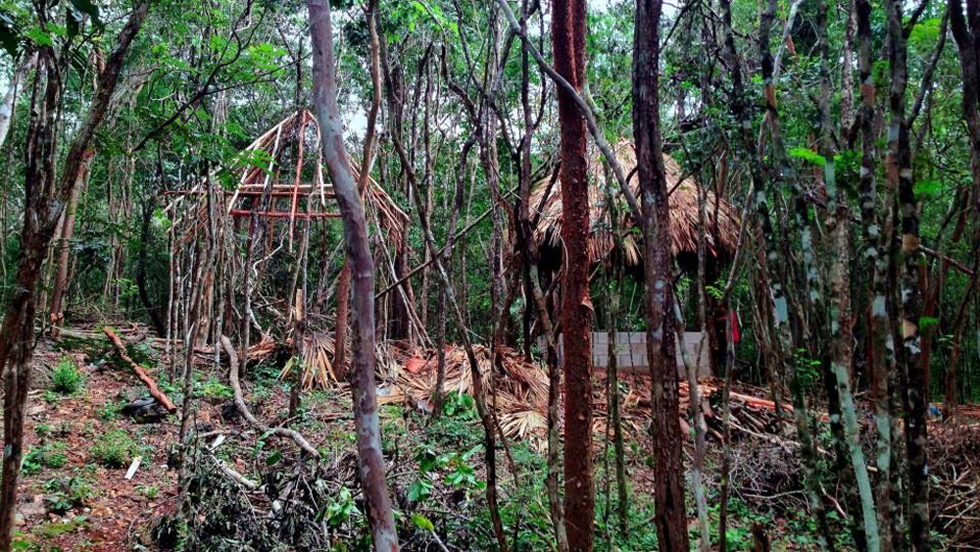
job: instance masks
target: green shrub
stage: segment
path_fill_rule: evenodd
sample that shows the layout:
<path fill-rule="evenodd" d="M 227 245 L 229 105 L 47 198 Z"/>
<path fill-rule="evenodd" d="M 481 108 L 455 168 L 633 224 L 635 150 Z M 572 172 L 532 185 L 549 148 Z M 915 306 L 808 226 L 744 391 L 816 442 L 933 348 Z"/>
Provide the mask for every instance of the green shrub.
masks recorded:
<path fill-rule="evenodd" d="M 98 442 L 90 448 L 89 455 L 92 460 L 108 468 L 116 469 L 126 467 L 130 463 L 132 455 L 136 449 L 136 445 L 132 438 L 122 429 L 112 429 L 98 438 Z"/>
<path fill-rule="evenodd" d="M 83 376 L 74 363 L 69 357 L 62 357 L 52 373 L 52 389 L 57 392 L 66 395 L 74 394 L 80 389 L 83 383 Z"/>
<path fill-rule="evenodd" d="M 77 474 L 71 476 L 59 477 L 48 480 L 45 484 L 47 508 L 51 513 L 63 514 L 69 510 L 83 506 L 94 494 L 89 480 Z"/>
<path fill-rule="evenodd" d="M 150 500 L 156 499 L 160 491 L 160 487 L 156 485 L 150 485 L 148 486 L 137 486 L 136 489 L 139 492 L 145 497 Z"/>
<path fill-rule="evenodd" d="M 37 447 L 33 447 L 24 457 L 22 468 L 25 474 L 35 474 L 40 472 L 42 468 L 50 468 L 57 469 L 63 467 L 67 462 L 64 443 L 58 442 L 47 443 Z"/>
<path fill-rule="evenodd" d="M 234 394 L 231 387 L 213 379 L 204 382 L 201 388 L 204 397 L 208 399 L 226 400 L 233 398 Z"/>
<path fill-rule="evenodd" d="M 110 422 L 114 421 L 120 417 L 120 411 L 123 405 L 123 402 L 111 401 L 107 401 L 102 406 L 97 409 L 97 417 L 104 422 Z"/>

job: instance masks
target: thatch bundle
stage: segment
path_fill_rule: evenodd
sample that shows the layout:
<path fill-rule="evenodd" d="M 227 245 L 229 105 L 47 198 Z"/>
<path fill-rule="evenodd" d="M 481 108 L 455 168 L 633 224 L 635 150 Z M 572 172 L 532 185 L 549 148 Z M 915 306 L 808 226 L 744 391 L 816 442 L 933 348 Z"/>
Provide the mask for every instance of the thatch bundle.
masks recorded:
<path fill-rule="evenodd" d="M 507 437 L 530 441 L 537 446 L 545 444 L 548 385 L 547 373 L 538 365 L 525 362 L 519 354 L 512 350 L 503 348 L 500 359 L 503 372 L 492 375 L 490 350 L 487 346 L 473 345 L 485 389 L 495 391 L 496 411 L 502 430 Z M 388 390 L 378 398 L 381 403 L 409 402 L 414 406 L 426 408 L 436 386 L 437 374 L 437 359 L 433 355 L 414 373 L 406 369 L 400 370 L 396 389 Z M 446 347 L 444 392 L 473 394 L 473 382 L 472 373 L 465 351 L 459 347 Z M 488 397 L 488 403 L 492 404 L 494 397 Z"/>
<path fill-rule="evenodd" d="M 279 375 L 280 379 L 287 380 L 298 363 L 302 368 L 301 377 L 302 388 L 306 390 L 317 389 L 327 389 L 333 387 L 338 381 L 335 374 L 332 361 L 334 356 L 334 341 L 332 332 L 319 331 L 307 333 L 304 337 L 303 355 L 300 362 L 296 356 L 291 356 L 282 369 Z M 263 333 L 259 342 L 250 346 L 248 352 L 248 362 L 260 363 L 270 361 L 283 349 L 288 350 L 292 349 L 292 337 L 283 342 L 277 342 L 267 333 Z"/>
<path fill-rule="evenodd" d="M 685 253 L 697 253 L 700 230 L 699 215 L 699 185 L 684 174 L 680 166 L 672 157 L 664 154 L 668 190 L 672 252 L 676 256 Z M 591 233 L 588 248 L 590 262 L 595 263 L 606 257 L 615 247 L 615 237 L 611 231 L 605 194 L 607 185 L 618 187 L 610 174 L 608 183 L 601 157 L 593 156 L 589 161 L 589 196 Z M 739 225 L 739 219 L 733 207 L 726 200 L 717 198 L 713 192 L 706 190 L 706 250 L 709 257 L 730 257 L 736 247 Z M 549 180 L 545 179 L 535 186 L 530 201 L 532 208 L 542 205 L 538 224 L 533 233 L 539 245 L 556 247 L 560 245 L 562 205 L 560 179 L 556 180 L 549 191 Z M 621 234 L 623 260 L 628 265 L 636 265 L 640 263 L 642 249 L 636 234 L 628 231 L 637 224 L 628 208 L 619 208 L 618 224 Z M 634 195 L 639 198 L 639 180 L 636 170 L 636 152 L 633 142 L 623 141 L 617 145 L 616 155 L 625 172 L 630 175 L 629 185 Z M 713 224 L 717 216 L 717 232 Z"/>
<path fill-rule="evenodd" d="M 324 332 L 314 332 L 304 336 L 301 365 L 301 388 L 307 390 L 315 389 L 326 389 L 331 387 L 338 381 L 331 362 L 334 357 L 334 341 L 332 333 Z M 292 370 L 299 361 L 294 355 L 286 364 L 280 374 L 280 379 L 287 380 Z"/>

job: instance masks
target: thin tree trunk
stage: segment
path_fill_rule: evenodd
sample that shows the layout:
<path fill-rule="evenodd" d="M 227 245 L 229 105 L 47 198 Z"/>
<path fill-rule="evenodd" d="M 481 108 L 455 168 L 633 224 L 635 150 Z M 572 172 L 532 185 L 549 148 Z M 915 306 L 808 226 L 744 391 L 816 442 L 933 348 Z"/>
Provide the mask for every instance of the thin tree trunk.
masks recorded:
<path fill-rule="evenodd" d="M 71 247 L 70 246 L 73 235 L 79 198 L 82 193 L 94 152 L 89 150 L 79 168 L 78 176 L 67 207 L 62 218 L 59 243 L 57 249 L 58 253 L 56 273 L 49 307 L 50 319 L 53 326 L 51 335 L 57 337 L 57 327 L 63 324 L 64 320 L 62 305 L 68 283 Z"/>
<path fill-rule="evenodd" d="M 390 497 L 385 476 L 386 469 L 382 452 L 374 375 L 375 361 L 374 263 L 369 249 L 367 224 L 364 210 L 343 143 L 342 126 L 337 98 L 330 4 L 328 0 L 308 0 L 313 50 L 313 98 L 322 132 L 321 147 L 334 187 L 343 221 L 345 242 L 353 276 L 353 312 L 356 328 L 352 378 L 360 480 L 368 506 L 368 520 L 375 552 L 396 552 L 399 548 Z"/>
<path fill-rule="evenodd" d="M 912 173 L 908 126 L 905 118 L 907 77 L 907 48 L 901 1 L 887 0 L 886 6 L 891 87 L 889 98 L 890 120 L 886 173 L 893 187 L 897 189 L 902 232 L 901 247 L 901 308 L 899 322 L 904 349 L 902 371 L 907 380 L 908 414 L 906 418 L 906 445 L 908 458 L 910 518 L 910 541 L 914 551 L 930 550 L 929 488 L 926 445 L 927 433 L 927 402 L 928 382 L 921 371 L 919 321 L 920 312 L 918 275 L 921 252 L 919 246 L 919 221 Z"/>
<path fill-rule="evenodd" d="M 470 367 L 473 384 L 474 399 L 484 433 L 485 460 L 487 469 L 487 479 L 486 494 L 495 537 L 501 552 L 508 552 L 508 547 L 498 503 L 496 463 L 496 446 L 494 413 L 489 410 L 486 402 L 487 392 L 484 387 L 482 374 L 467 329 L 463 312 L 457 299 L 455 289 L 442 261 L 442 255 L 433 255 L 433 260 L 460 330 L 460 334 Z M 421 196 L 415 195 L 414 200 L 426 248 L 435 251 L 434 238 L 423 208 Z M 393 135 L 392 139 L 411 187 L 419 192 L 407 153 L 399 136 Z"/>
<path fill-rule="evenodd" d="M 612 272 L 612 280 L 607 284 L 609 292 L 607 308 L 608 360 L 607 368 L 609 417 L 613 432 L 614 452 L 617 489 L 617 510 L 619 530 L 623 538 L 629 534 L 629 495 L 625 462 L 625 449 L 621 415 L 621 397 L 619 386 L 618 350 L 616 346 L 617 324 L 620 313 L 620 285 L 623 276 L 619 264 L 606 268 Z M 620 215 L 616 207 L 615 198 L 608 181 L 608 164 L 607 167 L 606 206 L 609 215 L 611 232 L 616 242 L 616 249 L 622 251 L 620 236 L 619 219 Z"/>
<path fill-rule="evenodd" d="M 376 17 L 377 0 L 369 0 L 365 9 L 365 13 L 370 42 L 371 67 L 370 71 L 373 88 L 372 104 L 368 113 L 363 155 L 360 170 L 358 188 L 362 196 L 367 188 L 374 159 L 374 147 L 376 139 L 376 121 L 382 98 L 380 70 L 380 49 Z M 345 253 L 342 269 L 337 283 L 337 305 L 335 329 L 335 352 L 334 365 L 338 378 L 347 379 L 346 353 L 347 329 L 350 305 L 351 270 L 349 260 Z"/>
<path fill-rule="evenodd" d="M 893 534 L 891 473 L 892 414 L 890 408 L 890 375 L 895 369 L 894 343 L 890 329 L 891 321 L 887 307 L 888 295 L 886 287 L 888 257 L 883 253 L 887 245 L 877 212 L 876 169 L 877 162 L 876 137 L 873 121 L 875 111 L 876 93 L 872 74 L 871 5 L 868 0 L 855 0 L 855 12 L 857 23 L 858 62 L 861 99 L 858 117 L 862 142 L 862 155 L 860 177 L 862 226 L 866 272 L 871 275 L 872 300 L 870 325 L 871 339 L 871 378 L 873 389 L 877 437 L 876 452 L 876 466 L 878 470 L 877 509 L 880 541 L 880 549 L 884 552 L 893 551 L 892 532 Z"/>
<path fill-rule="evenodd" d="M 592 429 L 591 335 L 589 318 L 592 312 L 588 286 L 589 262 L 588 258 L 589 204 L 585 121 L 569 92 L 558 88 L 561 163 L 562 225 L 563 261 L 561 317 L 565 381 L 564 516 L 569 547 L 572 552 L 592 552 L 593 546 L 595 497 L 592 450 Z M 585 61 L 586 9 L 585 0 L 553 0 L 552 29 L 555 70 L 580 93 L 585 85 Z"/>
<path fill-rule="evenodd" d="M 442 264 L 451 268 L 452 251 L 456 240 L 456 230 L 465 197 L 466 171 L 468 155 L 475 142 L 475 137 L 471 136 L 464 144 L 460 155 L 460 159 L 456 176 L 456 183 L 453 208 L 451 213 L 446 235 L 446 246 L 435 254 L 442 258 Z M 438 334 L 437 343 L 437 380 L 433 400 L 433 417 L 438 417 L 442 414 L 445 377 L 445 352 L 448 291 L 444 282 L 440 282 L 438 286 L 439 290 L 437 321 L 437 330 Z"/>
<path fill-rule="evenodd" d="M 880 552 L 880 536 L 874 498 L 864 455 L 860 442 L 860 430 L 857 420 L 857 413 L 851 390 L 853 325 L 850 291 L 850 209 L 846 200 L 837 188 L 834 161 L 833 132 L 831 108 L 830 47 L 827 27 L 829 6 L 825 3 L 818 8 L 818 36 L 820 57 L 820 94 L 821 129 L 820 152 L 824 159 L 824 180 L 828 197 L 828 215 L 826 225 L 830 235 L 830 295 L 831 365 L 836 381 L 838 398 L 843 416 L 846 443 L 854 472 L 863 516 L 862 533 L 868 552 Z M 856 516 L 858 512 L 851 512 L 850 516 Z"/>
<path fill-rule="evenodd" d="M 652 384 L 651 408 L 653 413 L 653 438 L 657 445 L 654 450 L 655 521 L 660 551 L 665 552 L 689 552 L 689 544 L 683 484 L 683 465 L 681 455 L 683 439 L 679 421 L 679 395 L 673 331 L 676 318 L 671 310 L 674 300 L 673 282 L 671 277 L 670 232 L 667 186 L 661 144 L 659 88 L 660 37 L 659 32 L 662 4 L 661 0 L 638 0 L 634 32 L 633 75 L 633 125 L 636 144 L 638 173 L 642 198 L 642 221 L 644 258 L 645 300 L 647 320 L 647 344 Z"/>

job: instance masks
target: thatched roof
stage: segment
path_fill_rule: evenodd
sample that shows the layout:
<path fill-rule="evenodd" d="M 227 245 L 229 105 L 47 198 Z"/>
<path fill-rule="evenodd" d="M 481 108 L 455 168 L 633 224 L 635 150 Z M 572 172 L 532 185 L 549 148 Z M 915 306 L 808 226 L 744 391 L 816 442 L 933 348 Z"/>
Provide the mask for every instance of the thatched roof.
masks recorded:
<path fill-rule="evenodd" d="M 676 256 L 686 253 L 697 254 L 699 235 L 699 186 L 692 178 L 686 178 L 679 164 L 668 155 L 664 154 L 669 194 L 672 253 Z M 607 183 L 601 157 L 597 155 L 589 160 L 590 241 L 588 245 L 590 262 L 595 263 L 606 257 L 614 247 L 615 241 L 609 225 L 605 192 Z M 713 258 L 730 257 L 736 246 L 739 227 L 739 219 L 733 207 L 725 199 L 716 200 L 715 194 L 708 189 L 706 193 L 706 218 L 709 227 L 706 236 L 707 255 Z M 558 247 L 561 239 L 561 216 L 562 212 L 561 183 L 559 179 L 554 182 L 541 210 L 540 220 L 534 231 L 534 236 L 540 246 Z M 627 231 L 635 226 L 635 221 L 628 208 L 619 209 L 619 227 L 622 231 L 623 259 L 627 265 L 640 265 L 642 249 L 636 233 Z M 629 185 L 635 196 L 639 197 L 639 178 L 635 171 L 636 163 L 635 145 L 631 142 L 623 141 L 616 146 L 616 155 L 623 168 L 630 176 Z M 532 209 L 540 205 L 549 187 L 549 178 L 537 183 L 532 192 L 530 202 Z M 712 228 L 717 204 L 718 232 Z M 616 186 L 615 180 L 610 180 L 609 185 Z"/>

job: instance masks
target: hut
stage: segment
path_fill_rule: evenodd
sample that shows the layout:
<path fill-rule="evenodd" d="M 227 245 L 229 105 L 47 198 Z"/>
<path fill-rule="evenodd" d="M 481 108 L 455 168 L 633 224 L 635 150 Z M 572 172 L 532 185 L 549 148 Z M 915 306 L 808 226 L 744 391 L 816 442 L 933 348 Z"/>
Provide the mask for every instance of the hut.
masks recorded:
<path fill-rule="evenodd" d="M 294 353 L 302 352 L 303 386 L 326 388 L 337 378 L 333 371 L 334 337 L 327 305 L 338 280 L 330 277 L 330 269 L 342 252 L 342 243 L 334 237 L 334 220 L 340 216 L 335 192 L 322 158 L 320 126 L 314 114 L 304 108 L 291 112 L 245 147 L 229 165 L 215 170 L 186 189 L 166 192 L 172 199 L 163 211 L 170 217 L 171 250 L 169 319 L 171 337 L 180 334 L 180 327 L 195 327 L 194 341 L 218 344 L 221 335 L 239 332 L 250 362 L 282 353 L 280 345 L 293 339 L 274 340 L 275 334 L 301 333 L 303 344 L 292 348 Z M 375 228 L 378 243 L 398 244 L 404 237 L 409 217 L 381 186 L 368 176 L 362 195 L 369 220 Z M 306 275 L 311 249 L 320 267 L 315 285 L 307 289 Z M 219 271 L 227 282 L 225 291 L 215 293 Z M 360 178 L 358 159 L 348 159 L 355 178 Z M 251 328 L 259 330 L 259 342 L 251 342 Z M 201 297 L 200 304 L 190 308 L 191 298 Z M 236 315 L 248 321 L 233 325 Z M 287 363 L 282 375 L 287 376 L 291 365 Z M 201 287 L 199 292 L 190 294 L 191 287 Z M 319 239 L 310 243 L 315 229 Z M 206 263 L 194 262 L 203 254 Z M 384 284 L 384 271 L 378 271 Z"/>
<path fill-rule="evenodd" d="M 683 271 L 695 274 L 701 228 L 699 209 L 702 193 L 705 200 L 706 281 L 714 283 L 721 274 L 721 267 L 730 261 L 737 246 L 740 222 L 736 210 L 725 200 L 710 190 L 704 190 L 690 176 L 685 174 L 677 161 L 665 153 L 664 158 L 668 191 L 672 254 Z M 624 205 L 616 210 L 616 224 L 611 224 L 606 193 L 608 183 L 619 188 L 604 168 L 601 156 L 597 152 L 589 160 L 589 184 L 590 230 L 588 249 L 590 264 L 610 263 L 619 267 L 636 281 L 643 280 L 642 253 L 642 235 L 629 208 Z M 560 178 L 555 177 L 539 182 L 532 191 L 530 205 L 537 210 L 539 218 L 533 235 L 539 247 L 542 273 L 545 278 L 555 278 L 561 267 L 562 259 L 561 230 L 562 206 Z M 715 368 L 723 361 L 726 306 L 717 304 L 709 298 L 709 336 L 703 336 L 698 332 L 687 332 L 685 350 L 692 351 L 691 342 L 706 337 L 710 344 L 710 358 L 703 358 L 703 363 Z M 646 366 L 645 335 L 641 332 L 622 331 L 616 337 L 616 348 L 625 352 L 619 359 L 620 367 L 643 371 Z M 639 180 L 636 170 L 636 152 L 633 142 L 623 141 L 616 146 L 616 157 L 629 177 L 628 184 L 635 197 L 639 197 Z M 608 347 L 604 345 L 593 350 L 593 365 L 603 367 L 608 361 Z M 594 343 L 607 343 L 606 332 L 596 332 Z M 613 232 L 618 227 L 619 241 Z M 558 305 L 556 298 L 552 297 L 553 304 Z"/>

